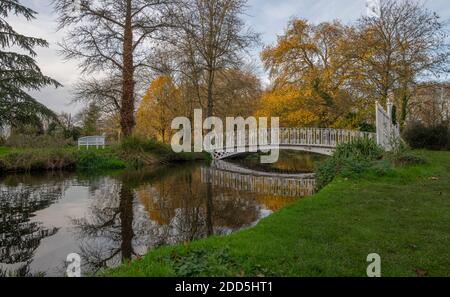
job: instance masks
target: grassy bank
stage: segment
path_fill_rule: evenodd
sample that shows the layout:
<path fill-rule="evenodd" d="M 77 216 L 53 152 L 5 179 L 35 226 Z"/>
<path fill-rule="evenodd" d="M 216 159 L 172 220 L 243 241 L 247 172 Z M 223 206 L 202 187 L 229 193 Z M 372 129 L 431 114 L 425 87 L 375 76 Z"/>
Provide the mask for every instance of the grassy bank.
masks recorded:
<path fill-rule="evenodd" d="M 97 150 L 92 149 L 88 150 L 78 150 L 75 148 L 68 147 L 66 148 L 32 149 L 30 148 L 0 148 L 0 172 L 4 173 L 15 172 L 24 172 L 52 170 L 99 169 L 120 169 L 126 167 L 126 163 L 118 157 L 117 153 L 113 149 Z"/>
<path fill-rule="evenodd" d="M 7 154 L 10 150 L 9 148 L 4 147 L 0 147 L 0 156 Z"/>
<path fill-rule="evenodd" d="M 367 267 L 366 257 L 371 253 L 378 253 L 382 257 L 382 276 L 450 276 L 450 233 L 450 152 L 422 152 L 428 160 L 427 164 L 394 169 L 382 177 L 369 173 L 356 179 L 337 178 L 316 195 L 293 204 L 259 223 L 256 227 L 225 237 L 215 237 L 174 247 L 164 247 L 148 253 L 145 257 L 107 272 L 107 276 L 365 276 Z"/>
<path fill-rule="evenodd" d="M 150 141 L 136 144 L 131 141 L 120 145 L 97 150 L 96 148 L 84 149 L 79 150 L 75 147 L 49 148 L 18 148 L 0 147 L 0 173 L 41 171 L 52 170 L 93 170 L 116 169 L 133 168 L 157 166 L 161 164 L 198 160 L 207 158 L 207 156 L 200 154 L 174 154 L 169 146 Z"/>

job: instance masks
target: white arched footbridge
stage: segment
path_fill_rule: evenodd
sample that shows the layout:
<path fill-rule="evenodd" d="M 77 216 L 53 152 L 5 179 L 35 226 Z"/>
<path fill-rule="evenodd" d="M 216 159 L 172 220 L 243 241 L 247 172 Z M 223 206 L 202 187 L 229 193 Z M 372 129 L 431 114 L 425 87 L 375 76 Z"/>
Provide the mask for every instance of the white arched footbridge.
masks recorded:
<path fill-rule="evenodd" d="M 288 128 L 266 129 L 258 129 L 248 130 L 240 133 L 234 132 L 218 137 L 219 141 L 225 144 L 219 149 L 208 149 L 214 160 L 220 160 L 244 153 L 275 150 L 293 150 L 305 152 L 310 152 L 325 155 L 332 155 L 336 149 L 340 144 L 347 143 L 362 138 L 375 140 L 378 144 L 386 150 L 391 150 L 392 142 L 400 137 L 399 127 L 393 123 L 391 117 L 393 105 L 389 101 L 387 111 L 377 102 L 376 105 L 376 133 L 358 131 L 327 128 Z"/>
<path fill-rule="evenodd" d="M 230 137 L 226 137 L 228 144 L 235 143 L 231 145 L 225 145 L 224 149 L 218 150 L 212 150 L 211 154 L 215 160 L 221 160 L 236 155 L 249 152 L 268 151 L 276 149 L 285 150 L 292 150 L 315 153 L 325 155 L 332 155 L 339 144 L 349 142 L 355 139 L 363 138 L 376 139 L 376 133 L 372 133 L 356 131 L 332 129 L 310 128 L 277 128 L 279 129 L 255 130 L 249 130 L 245 135 L 240 137 L 234 136 L 234 142 L 230 141 Z M 261 144 L 257 139 L 262 139 L 267 140 L 267 144 Z M 277 139 L 275 142 L 271 139 Z"/>

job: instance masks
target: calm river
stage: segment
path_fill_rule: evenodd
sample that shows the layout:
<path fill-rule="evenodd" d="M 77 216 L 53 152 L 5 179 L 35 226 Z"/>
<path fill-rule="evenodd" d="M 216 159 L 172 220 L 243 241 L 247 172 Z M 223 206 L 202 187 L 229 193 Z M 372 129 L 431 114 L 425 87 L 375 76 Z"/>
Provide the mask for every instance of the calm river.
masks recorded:
<path fill-rule="evenodd" d="M 202 163 L 186 164 L 149 172 L 139 171 L 84 175 L 69 173 L 53 173 L 34 175 L 12 175 L 0 177 L 0 275 L 12 275 L 28 276 L 32 275 L 61 276 L 65 274 L 65 261 L 68 254 L 77 253 L 82 257 L 83 273 L 94 272 L 101 268 L 118 266 L 124 260 L 141 256 L 147 251 L 156 247 L 191 241 L 215 234 L 225 235 L 254 225 L 261 219 L 314 191 L 314 180 L 310 175 L 297 176 L 291 171 L 310 172 L 315 157 L 304 155 L 292 161 L 281 160 L 275 168 L 277 173 L 274 177 L 260 168 L 240 169 L 245 162 L 215 164 L 208 166 Z"/>

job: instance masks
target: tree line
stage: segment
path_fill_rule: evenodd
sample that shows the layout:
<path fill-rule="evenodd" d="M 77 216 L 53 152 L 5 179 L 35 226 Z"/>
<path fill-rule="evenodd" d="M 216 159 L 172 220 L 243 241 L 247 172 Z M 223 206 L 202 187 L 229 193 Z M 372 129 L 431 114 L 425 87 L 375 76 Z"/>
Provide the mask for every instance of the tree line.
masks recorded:
<path fill-rule="evenodd" d="M 349 128 L 365 130 L 373 130 L 375 100 L 383 104 L 390 98 L 396 103 L 398 120 L 402 126 L 413 120 L 427 121 L 432 118 L 448 124 L 448 85 L 439 78 L 448 74 L 449 49 L 447 24 L 434 12 L 427 9 L 420 0 L 381 0 L 379 17 L 362 17 L 355 22 L 345 25 L 340 20 L 315 24 L 303 19 L 292 18 L 275 43 L 264 47 L 261 53 L 262 63 L 270 78 L 270 84 L 264 87 L 250 58 L 249 51 L 260 45 L 260 36 L 246 25 L 244 18 L 248 8 L 246 0 L 81 0 L 76 7 L 73 0 L 52 0 L 60 28 L 68 32 L 60 45 L 61 53 L 65 58 L 78 60 L 83 76 L 74 88 L 75 100 L 84 102 L 87 107 L 81 116 L 85 135 L 99 129 L 118 137 L 127 137 L 134 133 L 166 142 L 170 140 L 170 123 L 175 116 L 193 117 L 193 110 L 200 107 L 206 116 L 279 116 L 283 126 L 292 127 L 304 126 Z M 46 41 L 20 35 L 5 21 L 9 14 L 18 14 L 30 21 L 36 13 L 20 4 L 18 0 L 5 0 L 0 3 L 0 43 L 3 49 L 19 45 L 28 55 L 0 51 L 1 73 L 1 125 L 19 126 L 27 118 L 44 119 L 55 118 L 58 123 L 67 122 L 67 116 L 58 119 L 52 112 L 25 93 L 22 89 L 38 88 L 48 85 L 60 86 L 57 82 L 43 75 L 34 60 L 36 46 L 47 46 Z M 431 106 L 437 116 L 429 116 Z"/>

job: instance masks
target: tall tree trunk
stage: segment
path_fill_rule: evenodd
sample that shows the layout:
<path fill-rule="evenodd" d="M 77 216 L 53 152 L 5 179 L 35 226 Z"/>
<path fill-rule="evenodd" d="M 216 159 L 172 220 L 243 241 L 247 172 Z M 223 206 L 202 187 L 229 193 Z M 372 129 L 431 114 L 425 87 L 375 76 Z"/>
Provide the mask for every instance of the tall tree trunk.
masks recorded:
<path fill-rule="evenodd" d="M 123 61 L 122 80 L 123 84 L 122 89 L 121 121 L 121 127 L 123 136 L 126 137 L 131 135 L 135 126 L 134 109 L 134 73 L 133 50 L 133 42 L 132 19 L 132 13 L 131 4 L 132 0 L 127 0 L 126 19 L 124 32 L 123 53 Z"/>
<path fill-rule="evenodd" d="M 214 78 L 214 70 L 210 69 L 208 71 L 208 79 L 207 98 L 208 102 L 207 109 L 207 117 L 212 117 L 214 112 L 214 100 L 213 96 Z"/>

